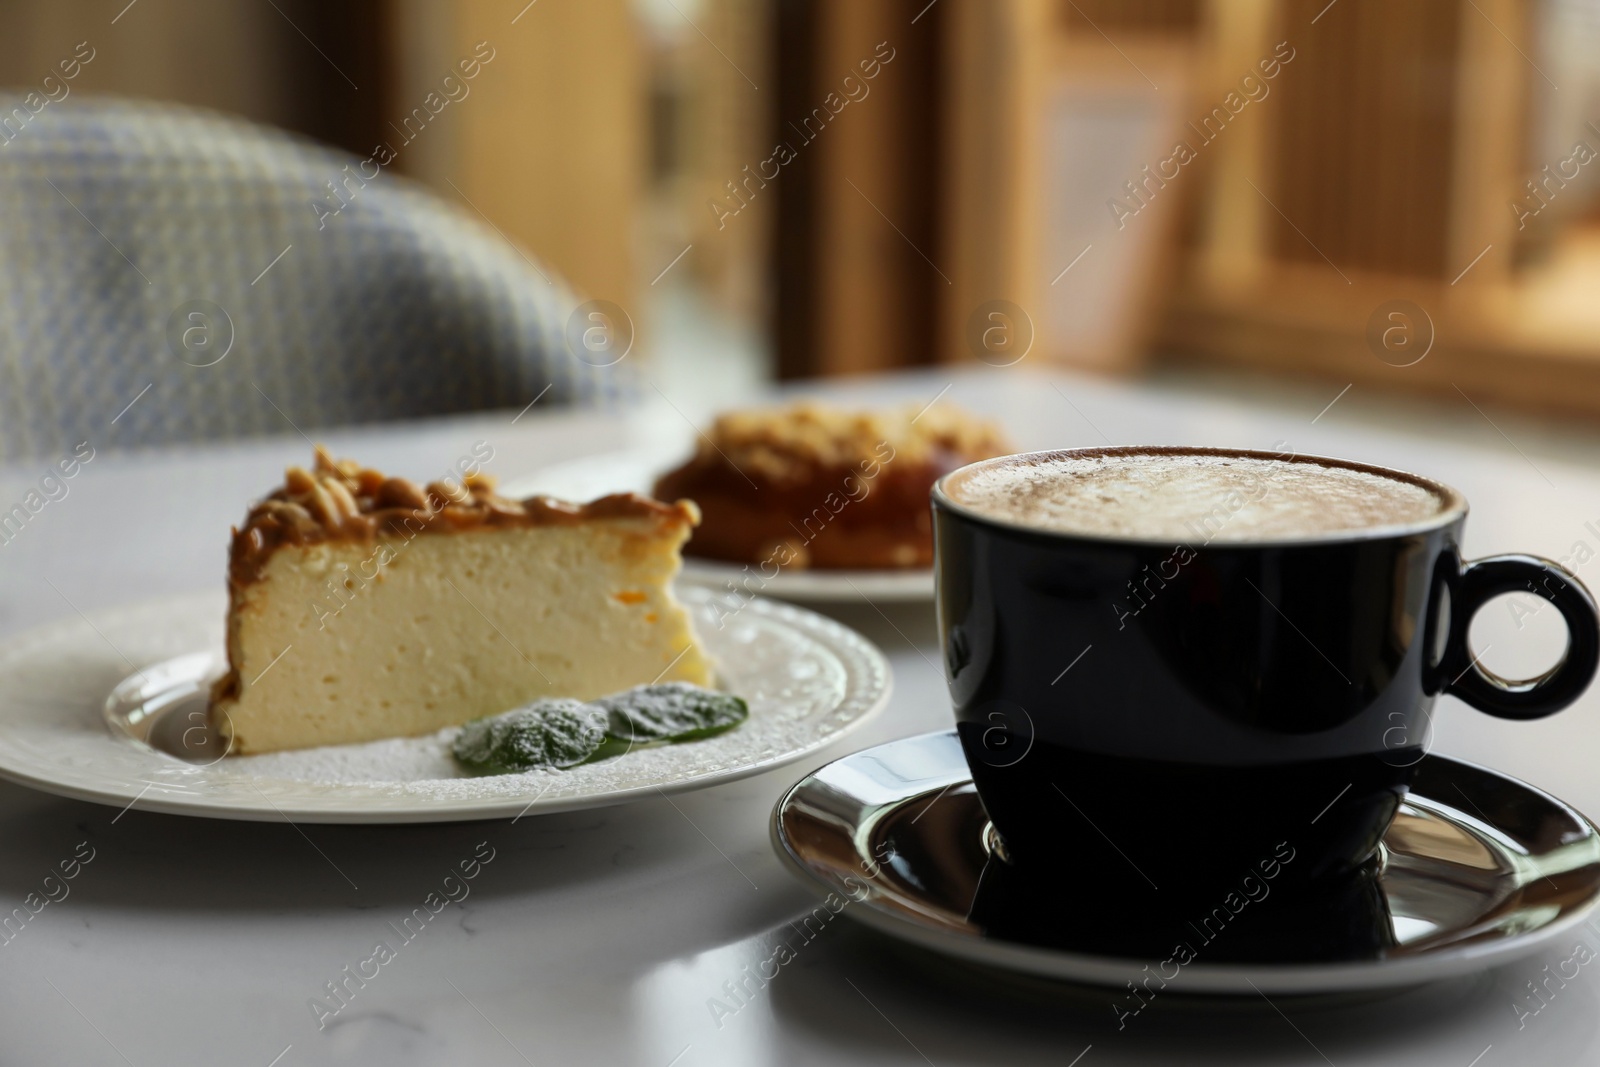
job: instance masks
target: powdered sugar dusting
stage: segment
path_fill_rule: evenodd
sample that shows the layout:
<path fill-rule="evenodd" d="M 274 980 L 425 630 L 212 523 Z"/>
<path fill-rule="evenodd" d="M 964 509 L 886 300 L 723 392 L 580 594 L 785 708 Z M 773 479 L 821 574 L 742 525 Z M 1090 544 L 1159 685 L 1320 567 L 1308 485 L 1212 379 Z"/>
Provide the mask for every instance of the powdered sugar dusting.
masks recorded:
<path fill-rule="evenodd" d="M 450 727 L 422 737 L 397 738 L 359 744 L 334 746 L 231 757 L 216 766 L 221 771 L 246 777 L 280 778 L 331 784 L 408 782 L 468 777 L 451 755 L 451 745 L 461 728 Z"/>

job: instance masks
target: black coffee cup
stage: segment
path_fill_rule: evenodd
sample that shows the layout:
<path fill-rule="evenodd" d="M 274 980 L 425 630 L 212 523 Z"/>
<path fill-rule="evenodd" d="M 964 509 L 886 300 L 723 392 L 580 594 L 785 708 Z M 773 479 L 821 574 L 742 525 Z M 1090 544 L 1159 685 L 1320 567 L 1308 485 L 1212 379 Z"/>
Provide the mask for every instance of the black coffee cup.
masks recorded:
<path fill-rule="evenodd" d="M 1432 703 L 1447 692 L 1496 717 L 1533 720 L 1567 707 L 1586 689 L 1600 662 L 1600 619 L 1587 589 L 1555 563 L 1518 554 L 1464 562 L 1457 551 L 1468 506 L 1459 491 L 1414 475 L 1336 460 L 1237 449 L 1078 449 L 985 461 L 942 478 L 932 491 L 940 633 L 960 740 L 1006 860 L 1022 868 L 1113 879 L 1132 892 L 1207 892 L 1252 874 L 1282 885 L 1347 874 L 1370 862 L 1423 757 Z M 977 469 L 1099 456 L 1111 462 L 1151 455 L 1227 457 L 1229 464 L 1310 463 L 1402 481 L 1437 495 L 1438 513 L 1419 520 L 1274 539 L 1206 539 L 1209 523 L 1196 523 L 1190 539 L 1059 532 L 977 509 L 951 495 Z M 1507 682 L 1474 661 L 1466 636 L 1475 611 L 1496 595 L 1527 590 L 1547 599 L 1567 622 L 1568 646 L 1559 664 L 1536 679 Z"/>

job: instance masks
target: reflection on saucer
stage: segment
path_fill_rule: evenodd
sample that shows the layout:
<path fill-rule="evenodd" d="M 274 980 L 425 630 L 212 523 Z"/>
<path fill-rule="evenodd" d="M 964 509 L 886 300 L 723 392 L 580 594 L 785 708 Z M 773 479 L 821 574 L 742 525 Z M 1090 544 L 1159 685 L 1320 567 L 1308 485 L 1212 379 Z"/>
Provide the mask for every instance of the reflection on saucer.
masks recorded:
<path fill-rule="evenodd" d="M 1166 981 L 1176 978 L 1183 967 L 1202 958 L 1211 963 L 1282 961 L 1329 962 L 1366 959 L 1397 944 L 1386 898 L 1379 885 L 1375 866 L 1311 886 L 1277 887 L 1257 873 L 1243 876 L 1237 886 L 1181 891 L 1170 886 L 1157 893 L 1144 886 L 1118 888 L 1100 879 L 1032 875 L 991 855 L 984 867 L 967 917 L 992 937 L 1071 952 L 1139 957 L 1159 962 L 1156 969 Z"/>

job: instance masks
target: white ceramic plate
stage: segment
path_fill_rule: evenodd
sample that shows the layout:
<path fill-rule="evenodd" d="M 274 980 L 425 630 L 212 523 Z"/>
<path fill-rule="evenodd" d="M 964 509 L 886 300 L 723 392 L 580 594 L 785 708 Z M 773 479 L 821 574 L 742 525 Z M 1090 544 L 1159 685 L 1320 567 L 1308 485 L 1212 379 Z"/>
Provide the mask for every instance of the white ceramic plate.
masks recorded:
<path fill-rule="evenodd" d="M 608 493 L 632 491 L 649 494 L 658 475 L 679 465 L 686 457 L 665 455 L 659 451 L 636 450 L 601 455 L 554 466 L 506 482 L 499 487 L 502 494 L 519 499 L 538 494 L 583 501 Z M 911 602 L 932 600 L 934 589 L 932 569 L 832 571 L 782 570 L 760 587 L 762 594 L 796 602 L 819 603 L 867 600 L 875 602 Z M 742 588 L 756 571 L 740 565 L 685 557 L 682 578 L 690 583 L 726 590 L 732 581 Z"/>
<path fill-rule="evenodd" d="M 454 728 L 424 737 L 219 759 L 201 729 L 208 685 L 221 672 L 225 600 L 220 594 L 198 595 L 98 612 L 29 631 L 0 646 L 0 776 L 50 793 L 120 807 L 220 818 L 346 823 L 456 821 L 597 807 L 739 779 L 796 760 L 857 728 L 886 704 L 891 670 L 881 652 L 853 630 L 805 610 L 756 598 L 717 626 L 709 590 L 684 588 L 679 595 L 695 614 L 698 633 L 718 665 L 720 686 L 749 700 L 751 717 L 736 729 L 703 741 L 639 749 L 593 765 L 501 776 L 467 777 L 448 751 Z"/>

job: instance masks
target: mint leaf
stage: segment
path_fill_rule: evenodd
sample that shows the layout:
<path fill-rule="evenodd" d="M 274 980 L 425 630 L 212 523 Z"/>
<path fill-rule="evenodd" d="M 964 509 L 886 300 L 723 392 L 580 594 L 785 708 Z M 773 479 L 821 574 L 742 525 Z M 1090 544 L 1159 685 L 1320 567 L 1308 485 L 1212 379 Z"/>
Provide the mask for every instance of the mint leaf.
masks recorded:
<path fill-rule="evenodd" d="M 588 703 L 570 699 L 541 699 L 511 711 L 466 723 L 454 740 L 452 749 L 459 762 L 479 774 L 506 774 L 537 768 L 567 768 L 622 755 L 639 745 L 693 741 L 713 736 L 736 726 L 748 717 L 748 706 L 742 698 L 680 682 L 638 687 Z"/>
<path fill-rule="evenodd" d="M 480 774 L 504 774 L 545 767 L 570 768 L 590 758 L 606 739 L 607 713 L 597 706 L 570 699 L 542 699 L 500 715 L 478 719 L 464 725 L 451 747 L 458 761 Z"/>
<path fill-rule="evenodd" d="M 748 717 L 748 705 L 742 698 L 682 682 L 641 686 L 594 701 L 607 715 L 608 750 L 614 741 L 635 744 L 663 741 L 682 742 L 703 739 L 723 732 L 736 726 Z"/>

